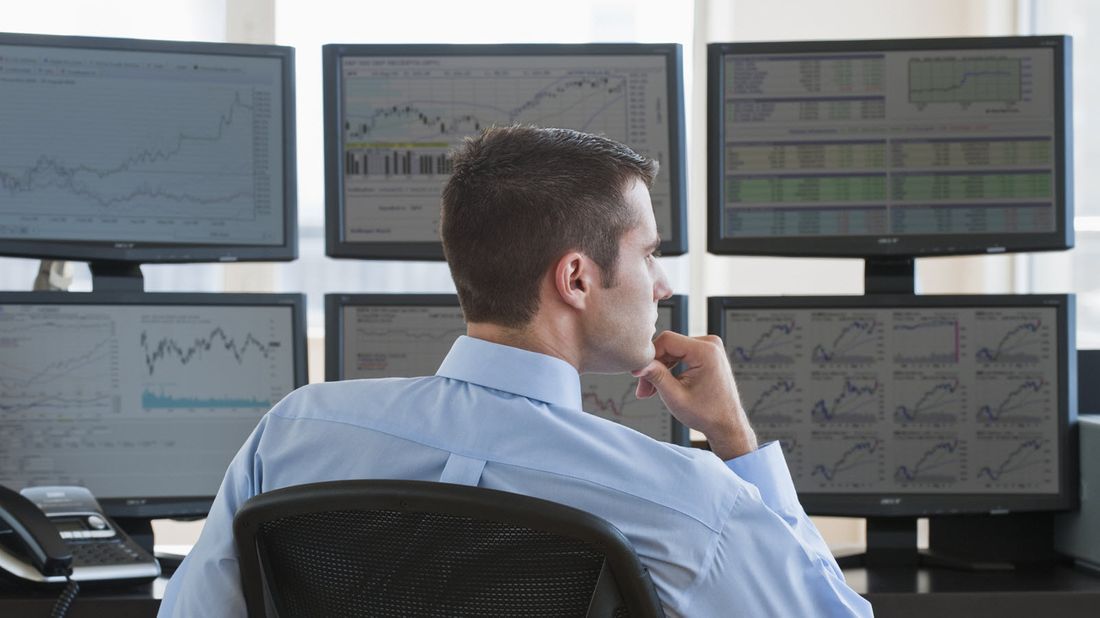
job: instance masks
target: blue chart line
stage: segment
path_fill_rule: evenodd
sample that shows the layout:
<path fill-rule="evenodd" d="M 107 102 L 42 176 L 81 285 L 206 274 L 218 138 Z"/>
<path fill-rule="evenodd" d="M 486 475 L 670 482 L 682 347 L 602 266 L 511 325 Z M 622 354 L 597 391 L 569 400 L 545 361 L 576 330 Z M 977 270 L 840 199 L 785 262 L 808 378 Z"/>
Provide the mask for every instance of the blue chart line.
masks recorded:
<path fill-rule="evenodd" d="M 931 345 L 939 349 L 923 354 L 915 354 L 907 355 L 900 352 L 895 355 L 895 363 L 958 363 L 960 359 L 960 340 L 959 323 L 957 319 L 933 319 L 911 324 L 895 323 L 893 330 L 897 333 L 904 333 L 914 337 L 899 337 L 898 347 L 905 350 L 918 349 L 926 349 Z"/>
<path fill-rule="evenodd" d="M 775 382 L 762 393 L 757 398 L 747 409 L 748 416 L 755 421 L 773 420 L 782 422 L 793 420 L 789 415 L 774 414 L 790 409 L 798 400 L 783 397 L 793 392 L 796 387 L 795 381 L 783 379 Z"/>
<path fill-rule="evenodd" d="M 895 420 L 904 423 L 920 422 L 935 423 L 953 422 L 957 420 L 957 415 L 948 411 L 958 408 L 960 403 L 959 392 L 960 383 L 958 379 L 937 383 L 930 389 L 923 393 L 913 406 L 899 405 L 895 410 Z"/>
<path fill-rule="evenodd" d="M 1041 464 L 1040 453 L 1043 447 L 1043 441 L 1038 439 L 1031 439 L 1022 443 L 1014 450 L 996 467 L 989 466 L 981 468 L 976 476 L 980 479 L 984 476 L 994 482 L 998 481 L 1006 474 L 1011 475 L 1016 472 Z"/>
<path fill-rule="evenodd" d="M 269 346 L 262 343 L 250 333 L 247 334 L 243 343 L 239 345 L 219 326 L 213 329 L 208 336 L 195 339 L 190 346 L 184 347 L 171 338 L 162 338 L 156 344 L 150 345 L 151 341 L 146 331 L 142 332 L 140 340 L 145 356 L 145 362 L 149 375 L 153 375 L 158 363 L 169 356 L 176 359 L 183 365 L 187 365 L 200 353 L 208 352 L 215 347 L 216 342 L 220 342 L 220 348 L 232 355 L 238 364 L 243 364 L 245 354 L 254 349 L 265 358 L 269 358 Z"/>
<path fill-rule="evenodd" d="M 13 402 L 9 399 L 0 400 L 0 412 L 7 413 L 17 413 L 29 410 L 41 411 L 45 410 L 66 411 L 87 411 L 91 408 L 102 408 L 111 404 L 112 400 L 112 394 L 98 394 L 89 396 L 47 395 L 30 398 L 30 401 Z"/>
<path fill-rule="evenodd" d="M 467 134 L 479 131 L 483 123 L 475 114 L 458 114 L 447 117 L 429 112 L 410 103 L 402 106 L 394 105 L 375 109 L 372 113 L 365 115 L 349 115 L 345 126 L 349 139 L 364 139 L 370 137 L 372 133 L 381 127 L 413 125 L 431 129 L 431 133 L 446 136 Z M 448 102 L 429 102 L 447 106 Z M 351 122 L 354 118 L 357 124 L 353 127 Z M 390 124 L 391 119 L 398 121 Z"/>
<path fill-rule="evenodd" d="M 595 411 L 598 415 L 607 416 L 614 418 L 623 418 L 625 414 L 624 410 L 630 405 L 644 401 L 636 398 L 635 393 L 636 388 L 634 384 L 630 383 L 622 394 L 617 397 L 603 398 L 595 389 L 594 385 L 588 390 L 582 394 L 582 402 L 591 402 L 595 407 Z"/>
<path fill-rule="evenodd" d="M 235 93 L 228 110 L 221 114 L 214 129 L 209 134 L 192 134 L 180 132 L 171 147 L 142 150 L 108 167 L 98 167 L 87 165 L 68 165 L 54 157 L 43 155 L 19 174 L 0 170 L 0 186 L 11 195 L 53 188 L 68 192 L 102 208 L 137 202 L 145 209 L 152 199 L 194 205 L 207 205 L 228 203 L 253 196 L 251 177 L 241 186 L 246 188 L 219 194 L 201 195 L 192 191 L 193 187 L 186 190 L 171 190 L 152 184 L 148 180 L 133 178 L 126 190 L 109 193 L 99 185 L 118 182 L 115 178 L 126 173 L 141 174 L 150 172 L 144 166 L 170 161 L 181 154 L 190 143 L 215 143 L 222 140 L 228 128 L 233 125 L 240 109 L 252 111 L 253 107 L 242 102 L 239 93 Z M 240 213 L 226 211 L 226 216 L 235 216 Z M 172 170 L 172 174 L 187 173 L 180 170 Z"/>
<path fill-rule="evenodd" d="M 750 347 L 734 346 L 730 359 L 735 363 L 790 363 L 795 360 L 791 354 L 783 355 L 778 350 L 794 345 L 795 341 L 791 336 L 797 326 L 795 320 L 790 320 L 771 325 Z"/>
<path fill-rule="evenodd" d="M 874 319 L 867 320 L 854 320 L 846 325 L 828 347 L 823 344 L 816 345 L 811 353 L 813 361 L 819 363 L 865 363 L 874 362 L 875 358 L 873 354 L 859 355 L 860 350 L 869 344 L 874 345 L 880 324 Z"/>
<path fill-rule="evenodd" d="M 1029 354 L 1023 351 L 1036 346 L 1039 342 L 1034 336 L 1042 326 L 1042 319 L 1036 319 L 1019 325 L 1009 330 L 994 347 L 982 347 L 975 353 L 978 361 L 988 363 L 1002 362 L 1007 363 L 1034 363 L 1039 361 L 1037 354 Z"/>
<path fill-rule="evenodd" d="M 1047 383 L 1041 378 L 1026 380 L 1013 390 L 996 406 L 988 405 L 981 406 L 977 415 L 978 421 L 988 423 L 1042 422 L 1045 412 L 1054 412 L 1035 408 L 1046 403 L 1039 397 Z M 1019 411 L 1034 411 L 1032 415 L 1020 414 Z"/>
<path fill-rule="evenodd" d="M 48 364 L 29 375 L 22 377 L 0 375 L 0 386 L 6 390 L 21 388 L 29 388 L 62 380 L 66 380 L 77 371 L 85 367 L 97 368 L 100 364 L 105 364 L 112 354 L 111 345 L 115 338 L 111 337 L 94 344 L 87 352 L 70 358 L 58 360 Z M 15 371 L 23 372 L 22 368 L 5 363 L 0 362 L 0 367 L 5 374 L 12 370 L 4 368 L 5 365 L 12 366 Z"/>
<path fill-rule="evenodd" d="M 875 464 L 873 456 L 881 444 L 877 438 L 856 443 L 848 449 L 833 464 L 818 464 L 813 467 L 811 477 L 820 475 L 827 481 L 832 481 L 838 476 L 855 469 Z"/>
<path fill-rule="evenodd" d="M 815 421 L 821 423 L 872 423 L 877 421 L 878 415 L 873 412 L 860 412 L 865 408 L 876 405 L 876 400 L 874 396 L 880 392 L 881 385 L 876 379 L 868 386 L 861 386 L 846 378 L 842 391 L 830 402 L 823 399 L 816 402 L 811 409 L 811 418 Z"/>
<path fill-rule="evenodd" d="M 144 409 L 170 409 L 193 408 L 223 409 L 238 408 L 245 408 L 268 409 L 273 404 L 268 400 L 247 397 L 239 398 L 227 397 L 223 398 L 185 397 L 175 397 L 167 395 L 162 392 L 156 394 L 146 388 L 142 395 L 142 405 Z"/>
<path fill-rule="evenodd" d="M 959 446 L 959 440 L 955 440 L 948 442 L 942 442 L 925 451 L 913 466 L 900 465 L 895 472 L 895 479 L 902 483 L 922 482 L 931 483 L 948 483 L 957 481 L 957 476 L 949 474 L 935 474 L 934 471 L 945 466 L 953 465 L 957 462 L 956 453 Z"/>
<path fill-rule="evenodd" d="M 625 100 L 626 78 L 616 76 L 617 83 L 612 83 L 612 78 L 607 76 L 593 77 L 570 75 L 559 78 L 533 94 L 528 100 L 512 109 L 471 101 L 437 100 L 410 100 L 402 104 L 380 107 L 365 115 L 348 114 L 349 121 L 345 126 L 349 140 L 368 139 L 381 129 L 404 128 L 424 128 L 424 135 L 407 137 L 414 140 L 425 139 L 441 135 L 454 136 L 468 135 L 494 123 L 502 125 L 516 123 L 527 113 L 573 92 L 591 93 L 568 107 L 575 108 L 595 93 L 615 97 L 608 104 L 601 107 L 581 125 L 573 128 L 584 130 L 610 105 Z M 428 109 L 473 109 L 485 112 L 480 116 L 476 113 L 438 114 Z M 538 117 L 527 119 L 529 123 L 538 124 Z M 550 115 L 557 115 L 568 110 L 553 110 Z"/>

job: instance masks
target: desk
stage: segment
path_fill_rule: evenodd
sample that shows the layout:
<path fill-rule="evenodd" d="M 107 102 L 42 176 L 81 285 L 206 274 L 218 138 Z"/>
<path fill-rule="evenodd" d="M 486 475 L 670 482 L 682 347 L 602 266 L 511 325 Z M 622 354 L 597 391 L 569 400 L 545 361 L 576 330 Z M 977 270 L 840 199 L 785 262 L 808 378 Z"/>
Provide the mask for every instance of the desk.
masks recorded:
<path fill-rule="evenodd" d="M 1065 565 L 1051 568 L 996 572 L 968 572 L 943 569 L 905 568 L 861 568 L 845 569 L 844 574 L 849 585 L 872 603 L 877 618 L 906 618 L 991 616 L 997 618 L 1033 618 L 1047 616 L 1062 618 L 1086 617 L 1094 618 L 1100 614 L 1100 577 Z"/>
<path fill-rule="evenodd" d="M 1100 577 L 1064 566 L 1051 569 L 1010 572 L 978 573 L 931 569 L 849 569 L 844 572 L 850 586 L 871 601 L 877 618 L 936 618 L 988 616 L 999 618 L 1031 618 L 1047 616 L 1054 618 L 1097 617 L 1100 604 Z M 167 580 L 163 577 L 150 584 L 123 590 L 82 590 L 68 618 L 150 618 L 155 617 Z M 28 597 L 0 591 L 0 616 L 48 616 L 57 593 Z"/>
<path fill-rule="evenodd" d="M 161 577 L 151 583 L 117 589 L 106 589 L 87 586 L 82 587 L 66 618 L 155 618 L 169 578 Z M 6 588 L 0 588 L 0 616 L 26 618 L 49 616 L 60 590 L 45 590 L 32 593 L 12 591 Z"/>

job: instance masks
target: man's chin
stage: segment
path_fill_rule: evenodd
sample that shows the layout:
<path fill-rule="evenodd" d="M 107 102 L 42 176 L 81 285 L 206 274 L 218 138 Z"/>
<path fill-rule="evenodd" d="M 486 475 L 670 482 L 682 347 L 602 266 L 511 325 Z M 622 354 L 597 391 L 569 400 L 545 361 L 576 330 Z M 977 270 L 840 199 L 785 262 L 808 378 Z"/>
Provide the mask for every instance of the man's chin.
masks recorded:
<path fill-rule="evenodd" d="M 643 369 L 651 363 L 655 358 L 655 348 L 651 342 L 644 354 L 639 359 L 640 364 L 629 371 L 634 371 Z"/>
<path fill-rule="evenodd" d="M 643 369 L 649 365 L 655 358 L 655 350 L 652 344 L 649 344 L 648 349 L 642 351 L 637 355 L 629 358 L 623 357 L 617 362 L 612 365 L 586 369 L 583 373 L 602 374 L 623 374 Z"/>

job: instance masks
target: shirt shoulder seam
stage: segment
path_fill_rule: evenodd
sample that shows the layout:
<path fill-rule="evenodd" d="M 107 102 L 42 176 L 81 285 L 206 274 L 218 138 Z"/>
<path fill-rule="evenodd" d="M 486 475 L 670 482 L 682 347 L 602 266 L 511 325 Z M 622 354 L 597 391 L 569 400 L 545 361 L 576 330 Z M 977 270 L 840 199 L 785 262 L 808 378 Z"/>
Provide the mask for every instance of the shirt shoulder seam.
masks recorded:
<path fill-rule="evenodd" d="M 714 532 L 707 554 L 702 562 L 704 567 L 699 570 L 694 581 L 686 588 L 684 597 L 689 600 L 683 611 L 683 615 L 687 616 L 691 615 L 691 610 L 698 595 L 693 593 L 701 584 L 704 579 L 715 567 L 717 551 L 727 527 L 734 519 L 733 514 L 742 498 L 745 492 L 744 487 L 738 487 L 736 495 L 732 498 L 730 508 L 723 520 L 722 526 Z"/>
<path fill-rule="evenodd" d="M 465 457 L 535 471 L 560 477 L 568 478 L 604 488 L 617 493 L 624 494 L 671 511 L 678 513 L 695 521 L 714 533 L 724 529 L 725 523 L 717 528 L 695 515 L 670 505 L 658 502 L 650 498 L 625 491 L 591 479 L 581 477 L 556 470 L 549 470 L 520 463 L 513 462 L 498 458 L 489 458 L 480 453 L 474 454 L 449 447 L 442 446 L 426 441 L 411 438 L 390 430 L 358 424 L 336 419 L 312 417 L 303 417 L 285 416 L 273 409 L 269 414 L 283 420 L 294 421 L 313 421 L 339 424 L 369 431 L 375 431 L 399 439 L 415 443 L 444 452 L 452 453 Z M 743 488 L 737 487 L 738 493 L 734 500 L 739 496 Z"/>

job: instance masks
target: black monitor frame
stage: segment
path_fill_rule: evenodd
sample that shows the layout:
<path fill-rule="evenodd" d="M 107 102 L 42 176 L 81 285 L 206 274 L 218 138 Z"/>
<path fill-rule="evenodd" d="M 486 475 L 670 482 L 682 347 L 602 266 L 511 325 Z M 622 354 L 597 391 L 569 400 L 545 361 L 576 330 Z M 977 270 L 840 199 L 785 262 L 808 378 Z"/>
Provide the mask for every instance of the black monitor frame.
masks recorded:
<path fill-rule="evenodd" d="M 294 388 L 304 386 L 308 381 L 305 297 L 301 294 L 201 293 L 108 293 L 0 292 L 0 304 L 47 305 L 178 306 L 215 306 L 238 307 L 243 306 L 292 307 L 293 372 Z M 113 498 L 97 498 L 107 515 L 114 517 L 146 520 L 156 518 L 190 518 L 206 516 L 215 496 L 150 497 L 136 496 Z"/>
<path fill-rule="evenodd" d="M 177 243 L 130 241 L 31 240 L 3 239 L 0 254 L 19 257 L 78 260 L 113 263 L 178 263 L 256 261 L 288 261 L 298 257 L 296 132 L 294 49 L 286 46 L 87 37 L 15 34 L 0 34 L 0 45 L 157 53 L 273 58 L 281 62 L 282 90 L 281 94 L 283 143 L 281 164 L 283 168 L 282 207 L 283 242 L 278 245 L 227 245 L 203 243 Z"/>
<path fill-rule="evenodd" d="M 1076 351 L 1071 337 L 1075 336 L 1075 295 L 940 295 L 924 296 L 883 294 L 868 296 L 708 297 L 708 332 L 726 339 L 724 313 L 728 310 L 854 309 L 912 308 L 917 309 L 956 308 L 1055 308 L 1058 316 L 1057 348 L 1058 368 L 1057 388 L 1059 393 L 1057 466 L 1059 475 L 1059 488 L 1057 494 L 986 494 L 982 495 L 893 493 L 822 493 L 800 492 L 799 497 L 807 513 L 819 515 L 867 517 L 917 517 L 970 514 L 998 514 L 1014 512 L 1053 511 L 1074 508 L 1077 502 L 1076 444 L 1070 439 L 1077 413 Z"/>
<path fill-rule="evenodd" d="M 326 222 L 326 255 L 336 258 L 440 261 L 444 259 L 441 242 L 350 242 L 343 239 L 345 206 L 343 186 L 344 178 L 343 132 L 341 128 L 343 92 L 341 62 L 344 57 L 431 56 L 575 56 L 660 55 L 666 58 L 669 138 L 668 160 L 659 173 L 669 175 L 671 191 L 671 231 L 669 237 L 663 239 L 660 249 L 665 256 L 686 254 L 688 245 L 687 212 L 686 137 L 683 92 L 682 48 L 678 44 L 593 43 L 581 44 L 328 44 L 323 47 Z"/>
<path fill-rule="evenodd" d="M 1079 349 L 1077 353 L 1078 371 L 1080 378 L 1078 382 L 1078 413 L 1082 415 L 1090 414 L 1100 414 L 1100 350 L 1094 349 Z"/>
<path fill-rule="evenodd" d="M 1022 36 L 1004 37 L 728 43 L 708 43 L 707 93 L 708 143 L 707 171 L 708 201 L 708 251 L 713 254 L 824 257 L 907 257 L 976 254 L 1069 249 L 1074 245 L 1073 208 L 1072 54 L 1070 36 Z M 726 129 L 723 118 L 724 75 L 722 65 L 724 56 L 740 54 L 826 53 L 1001 49 L 1051 48 L 1054 53 L 1053 75 L 1055 119 L 1055 231 L 1029 234 L 871 235 L 865 236 L 724 238 L 722 234 Z"/>
<path fill-rule="evenodd" d="M 345 307 L 364 306 L 412 306 L 435 307 L 459 307 L 458 295 L 452 294 L 344 294 L 337 293 L 325 295 L 325 381 L 338 381 L 343 380 L 344 333 L 342 312 Z M 688 333 L 688 297 L 684 295 L 675 295 L 659 302 L 659 307 L 667 307 L 671 309 L 671 325 L 673 331 L 684 334 Z M 676 418 L 671 417 L 672 434 L 667 441 L 683 446 L 690 445 L 689 428 L 679 422 Z"/>

